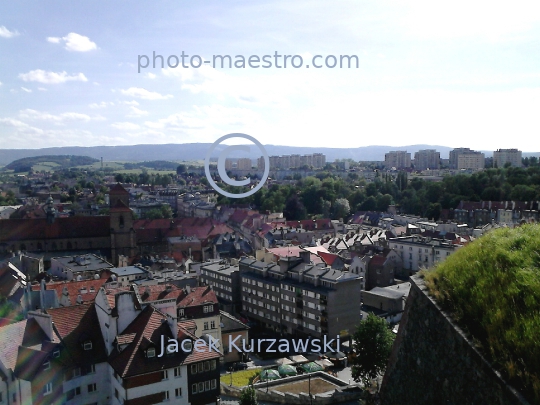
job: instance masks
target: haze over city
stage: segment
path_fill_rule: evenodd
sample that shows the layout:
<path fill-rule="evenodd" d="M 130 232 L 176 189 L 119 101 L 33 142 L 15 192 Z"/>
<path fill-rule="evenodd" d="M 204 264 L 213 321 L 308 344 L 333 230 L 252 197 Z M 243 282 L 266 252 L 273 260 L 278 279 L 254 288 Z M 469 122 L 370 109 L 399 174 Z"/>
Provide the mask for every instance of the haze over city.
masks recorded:
<path fill-rule="evenodd" d="M 490 150 L 515 147 L 526 152 L 538 151 L 537 113 L 540 107 L 537 41 L 540 31 L 538 3 L 514 2 L 511 7 L 485 2 L 453 2 L 450 6 L 424 1 L 411 3 L 324 1 L 207 2 L 200 3 L 75 3 L 60 1 L 52 3 L 18 2 L 0 4 L 0 52 L 3 56 L 0 74 L 0 136 L 3 148 L 23 148 L 211 142 L 229 132 L 243 132 L 254 136 L 264 144 L 344 148 L 374 145 L 405 145 L 422 144 Z M 155 53 L 164 56 L 185 54 L 211 60 L 214 55 L 259 55 L 301 55 L 306 62 L 316 55 L 357 55 L 358 68 L 220 68 L 204 65 L 200 68 L 146 68 L 137 73 L 138 56 Z"/>

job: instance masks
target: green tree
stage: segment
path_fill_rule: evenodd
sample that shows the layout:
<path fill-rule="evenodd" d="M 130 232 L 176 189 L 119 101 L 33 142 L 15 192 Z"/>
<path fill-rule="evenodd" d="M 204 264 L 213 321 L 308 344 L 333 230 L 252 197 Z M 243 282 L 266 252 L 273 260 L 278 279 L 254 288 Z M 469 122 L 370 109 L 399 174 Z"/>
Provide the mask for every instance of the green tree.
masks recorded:
<path fill-rule="evenodd" d="M 339 218 L 343 218 L 347 217 L 350 213 L 350 207 L 349 202 L 346 198 L 340 198 L 335 201 L 333 206 L 334 218 L 338 219 Z"/>
<path fill-rule="evenodd" d="M 241 391 L 239 403 L 241 405 L 258 405 L 257 397 L 255 389 L 250 385 L 245 388 Z"/>
<path fill-rule="evenodd" d="M 371 380 L 376 378 L 383 373 L 390 355 L 393 342 L 395 336 L 390 329 L 385 319 L 378 317 L 371 312 L 366 319 L 361 322 L 353 336 L 353 349 L 356 355 L 355 359 L 352 366 L 352 376 L 355 381 L 362 381 L 365 385 L 369 384 Z"/>

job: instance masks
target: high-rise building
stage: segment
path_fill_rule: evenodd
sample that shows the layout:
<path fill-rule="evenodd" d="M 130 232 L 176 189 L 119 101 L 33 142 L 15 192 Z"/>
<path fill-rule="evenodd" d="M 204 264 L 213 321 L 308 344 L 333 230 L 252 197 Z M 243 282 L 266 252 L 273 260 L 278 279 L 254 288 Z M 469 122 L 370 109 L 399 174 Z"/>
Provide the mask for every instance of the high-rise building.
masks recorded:
<path fill-rule="evenodd" d="M 252 168 L 252 162 L 250 158 L 239 158 L 237 161 L 237 169 L 240 170 L 251 170 Z"/>
<path fill-rule="evenodd" d="M 457 170 L 465 169 L 480 170 L 485 167 L 485 155 L 480 152 L 474 151 L 468 148 L 456 148 L 450 151 L 449 158 L 449 165 L 451 169 L 459 169 Z"/>
<path fill-rule="evenodd" d="M 295 155 L 273 156 L 269 156 L 270 169 L 285 169 L 296 168 L 301 167 L 305 165 L 315 168 L 321 168 L 325 166 L 326 162 L 326 156 L 321 153 L 314 153 L 316 154 L 305 155 L 293 154 Z M 264 170 L 264 160 L 261 156 L 257 162 L 257 166 L 259 170 Z"/>
<path fill-rule="evenodd" d="M 494 166 L 502 168 L 506 163 L 510 163 L 512 167 L 522 167 L 522 151 L 515 149 L 499 149 L 493 152 L 493 162 Z"/>
<path fill-rule="evenodd" d="M 411 154 L 404 151 L 391 151 L 385 154 L 385 167 L 390 168 L 395 167 L 396 169 L 405 168 L 411 168 Z"/>
<path fill-rule="evenodd" d="M 422 170 L 431 169 L 431 170 L 440 168 L 440 153 L 433 149 L 428 149 L 424 150 L 420 150 L 414 154 L 414 165 L 417 170 Z"/>

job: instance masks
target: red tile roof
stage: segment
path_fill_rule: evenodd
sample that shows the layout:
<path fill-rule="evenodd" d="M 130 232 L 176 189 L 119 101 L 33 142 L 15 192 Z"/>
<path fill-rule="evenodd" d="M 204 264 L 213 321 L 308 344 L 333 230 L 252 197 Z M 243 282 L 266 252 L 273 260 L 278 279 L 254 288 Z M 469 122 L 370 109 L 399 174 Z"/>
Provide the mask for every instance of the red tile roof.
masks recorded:
<path fill-rule="evenodd" d="M 327 265 L 331 266 L 334 262 L 339 256 L 335 254 L 323 252 L 323 251 L 316 252 L 323 260 Z"/>
<path fill-rule="evenodd" d="M 53 224 L 49 224 L 45 218 L 35 219 L 8 219 L 0 221 L 0 242 L 8 242 L 21 240 L 52 239 L 60 238 L 65 239 L 70 239 L 96 237 L 110 237 L 110 216 L 73 216 L 75 217 L 56 218 Z"/>
<path fill-rule="evenodd" d="M 220 357 L 219 353 L 207 350 L 201 353 L 194 351 L 189 354 L 183 352 L 180 348 L 178 353 L 161 357 L 146 358 L 146 349 L 154 346 L 159 354 L 162 336 L 164 336 L 166 341 L 173 338 L 171 330 L 167 322 L 167 317 L 162 313 L 151 305 L 145 308 L 125 330 L 123 335 L 136 334 L 129 345 L 120 352 L 116 347 L 111 354 L 109 362 L 113 369 L 123 378 L 157 371 L 196 361 L 215 359 Z M 188 332 L 179 328 L 179 334 L 176 338 L 184 339 L 188 337 L 192 338 Z"/>
<path fill-rule="evenodd" d="M 52 282 L 45 285 L 46 290 L 55 290 L 58 298 L 60 300 L 63 294 L 64 288 L 66 288 L 72 305 L 75 305 L 78 295 L 81 295 L 82 301 L 85 302 L 93 301 L 100 287 L 104 286 L 106 279 L 101 278 L 96 280 L 73 281 L 67 282 Z M 33 291 L 39 291 L 41 287 L 41 284 L 36 284 L 31 286 Z"/>
<path fill-rule="evenodd" d="M 97 315 L 94 302 L 90 304 L 84 304 L 46 310 L 52 317 L 56 331 L 60 336 L 67 349 L 65 362 L 68 364 L 87 365 L 106 361 L 107 357 L 107 353 L 99 325 L 99 321 Z M 92 342 L 92 350 L 84 350 L 83 343 L 89 340 Z"/>

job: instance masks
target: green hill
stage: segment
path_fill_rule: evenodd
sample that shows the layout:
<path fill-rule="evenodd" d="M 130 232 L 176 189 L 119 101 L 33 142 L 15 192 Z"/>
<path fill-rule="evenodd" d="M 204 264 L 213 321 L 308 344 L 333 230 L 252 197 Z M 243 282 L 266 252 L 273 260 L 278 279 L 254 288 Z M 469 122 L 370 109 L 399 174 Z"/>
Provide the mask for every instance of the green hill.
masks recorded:
<path fill-rule="evenodd" d="M 68 168 L 83 165 L 89 165 L 99 160 L 87 156 L 65 155 L 41 155 L 43 156 L 29 157 L 16 160 L 5 166 L 5 169 L 12 170 L 16 172 L 24 172 L 29 171 L 33 167 L 46 162 L 46 166 L 62 168 Z"/>
<path fill-rule="evenodd" d="M 451 312 L 458 323 L 471 334 L 474 340 L 496 369 L 500 370 L 508 381 L 536 403 L 540 400 L 540 225 L 524 225 L 514 229 L 500 229 L 485 235 L 469 245 L 459 250 L 433 270 L 425 272 L 426 284 L 430 292 L 443 308 Z"/>

